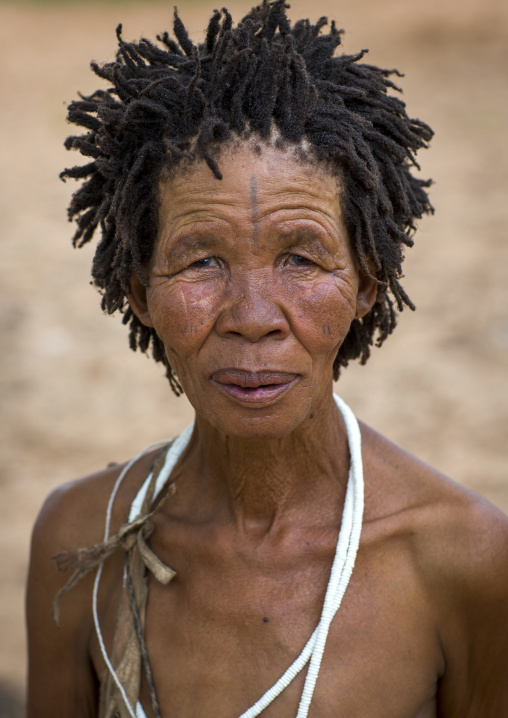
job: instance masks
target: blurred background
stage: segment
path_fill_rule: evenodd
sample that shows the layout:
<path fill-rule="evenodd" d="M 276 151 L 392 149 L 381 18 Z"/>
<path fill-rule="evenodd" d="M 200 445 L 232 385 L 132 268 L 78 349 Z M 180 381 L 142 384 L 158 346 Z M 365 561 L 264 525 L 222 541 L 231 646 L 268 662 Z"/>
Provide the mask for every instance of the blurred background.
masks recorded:
<path fill-rule="evenodd" d="M 89 69 L 89 60 L 112 60 L 115 50 L 115 26 L 122 21 L 126 40 L 170 29 L 173 2 L 114 1 L 27 2 L 0 2 L 0 242 L 0 324 L 1 328 L 0 381 L 2 419 L 0 461 L 0 718 L 23 716 L 25 645 L 23 618 L 23 597 L 31 526 L 45 496 L 57 484 L 102 467 L 110 460 L 123 461 L 155 439 L 177 434 L 193 417 L 185 398 L 176 399 L 167 388 L 160 366 L 128 349 L 125 329 L 116 318 L 101 315 L 98 296 L 88 282 L 92 248 L 72 251 L 70 240 L 73 230 L 64 215 L 74 183 L 58 181 L 58 171 L 78 160 L 62 148 L 63 139 L 73 131 L 65 123 L 65 106 L 79 90 L 88 93 L 100 85 Z M 421 157 L 422 176 L 435 179 L 432 196 L 437 215 L 421 222 L 414 249 L 408 251 L 405 286 L 417 307 L 416 313 L 405 311 L 396 332 L 364 367 L 352 366 L 342 376 L 337 389 L 361 418 L 398 443 L 507 511 L 508 345 L 508 7 L 504 0 L 306 0 L 293 0 L 290 18 L 330 15 L 346 30 L 344 46 L 346 53 L 369 47 L 368 62 L 404 71 L 406 77 L 400 80 L 411 115 L 425 120 L 437 131 L 431 150 Z M 200 39 L 215 3 L 181 0 L 180 13 L 196 41 Z M 236 21 L 250 8 L 250 0 L 235 0 L 227 5 Z"/>

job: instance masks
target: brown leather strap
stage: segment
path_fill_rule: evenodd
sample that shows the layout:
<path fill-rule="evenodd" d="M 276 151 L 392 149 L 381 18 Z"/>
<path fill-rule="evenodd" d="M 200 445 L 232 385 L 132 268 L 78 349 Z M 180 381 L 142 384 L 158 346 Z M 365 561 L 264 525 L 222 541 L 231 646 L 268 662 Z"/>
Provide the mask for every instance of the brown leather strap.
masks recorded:
<path fill-rule="evenodd" d="M 136 534 L 136 541 L 126 548 L 125 561 L 126 565 L 124 585 L 118 612 L 111 656 L 111 663 L 134 712 L 139 696 L 142 668 L 144 663 L 146 674 L 148 669 L 149 676 L 148 680 L 153 692 L 153 684 L 144 641 L 144 632 L 147 596 L 148 594 L 147 567 L 153 572 L 156 578 L 163 577 L 166 584 L 175 575 L 174 571 L 162 563 L 145 543 L 154 529 L 149 519 L 175 490 L 174 485 L 170 485 L 168 492 L 153 511 L 150 511 L 156 482 L 165 460 L 170 444 L 157 458 L 152 468 L 152 477 L 145 496 L 141 510 L 141 515 L 144 519 Z M 123 697 L 111 675 L 108 671 L 100 692 L 99 718 L 131 718 Z M 157 700 L 154 696 L 157 711 L 154 716 L 159 716 Z"/>
<path fill-rule="evenodd" d="M 146 543 L 154 529 L 150 519 L 176 490 L 174 484 L 170 484 L 168 491 L 151 511 L 156 482 L 172 443 L 171 441 L 160 453 L 151 468 L 152 475 L 138 519 L 121 526 L 117 535 L 100 544 L 71 551 L 62 552 L 52 557 L 60 571 L 75 570 L 66 585 L 55 595 L 53 611 L 54 617 L 58 625 L 60 599 L 91 570 L 97 567 L 117 550 L 122 549 L 125 553 L 126 570 L 123 590 L 118 611 L 110 661 L 134 713 L 139 696 L 142 664 L 145 669 L 150 692 L 152 708 L 155 718 L 160 717 L 144 640 L 144 631 L 147 596 L 148 592 L 147 569 L 162 583 L 167 584 L 176 574 L 155 555 Z M 132 718 L 123 697 L 108 669 L 100 691 L 99 718 Z"/>

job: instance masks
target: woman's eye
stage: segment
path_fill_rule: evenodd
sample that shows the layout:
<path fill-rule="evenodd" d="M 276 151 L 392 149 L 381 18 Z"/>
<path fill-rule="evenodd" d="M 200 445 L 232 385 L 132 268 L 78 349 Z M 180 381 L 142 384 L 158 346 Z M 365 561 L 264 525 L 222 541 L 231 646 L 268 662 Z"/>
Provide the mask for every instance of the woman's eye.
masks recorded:
<path fill-rule="evenodd" d="M 210 257 L 207 257 L 194 262 L 190 265 L 191 267 L 200 268 L 220 267 L 220 264 L 218 258 L 214 256 Z"/>
<path fill-rule="evenodd" d="M 310 266 L 315 263 L 306 257 L 296 254 L 290 254 L 286 260 L 286 264 L 303 267 L 304 266 Z"/>

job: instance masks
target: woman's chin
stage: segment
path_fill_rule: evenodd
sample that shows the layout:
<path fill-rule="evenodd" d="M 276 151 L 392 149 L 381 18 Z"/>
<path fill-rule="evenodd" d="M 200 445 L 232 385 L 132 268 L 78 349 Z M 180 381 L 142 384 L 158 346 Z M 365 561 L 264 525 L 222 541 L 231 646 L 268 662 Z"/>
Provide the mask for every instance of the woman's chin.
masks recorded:
<path fill-rule="evenodd" d="M 288 435 L 302 424 L 306 419 L 310 410 L 311 401 L 297 402 L 277 402 L 262 409 L 242 405 L 235 402 L 227 402 L 226 408 L 221 401 L 210 405 L 203 411 L 196 410 L 197 418 L 201 417 L 217 430 L 231 438 L 239 440 L 279 440 Z"/>
<path fill-rule="evenodd" d="M 260 421 L 242 422 L 213 422 L 214 428 L 232 439 L 240 441 L 273 441 L 282 439 L 288 435 L 298 427 L 299 423 L 291 422 L 281 422 L 265 420 Z"/>

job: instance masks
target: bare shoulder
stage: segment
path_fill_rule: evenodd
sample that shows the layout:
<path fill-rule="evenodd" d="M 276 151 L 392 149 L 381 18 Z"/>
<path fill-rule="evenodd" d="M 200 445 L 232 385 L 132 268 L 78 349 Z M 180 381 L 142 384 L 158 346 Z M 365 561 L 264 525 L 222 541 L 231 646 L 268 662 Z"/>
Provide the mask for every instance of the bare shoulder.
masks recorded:
<path fill-rule="evenodd" d="M 508 560 L 508 519 L 502 512 L 481 496 L 457 484 L 368 428 L 362 426 L 366 483 L 366 535 L 385 545 L 396 545 L 411 563 L 426 610 L 432 615 L 438 639 L 442 649 L 446 670 L 440 681 L 439 699 L 443 715 L 493 716 L 508 715 Z"/>
<path fill-rule="evenodd" d="M 362 425 L 366 482 L 366 521 L 383 521 L 394 530 L 407 531 L 412 547 L 423 569 L 428 566 L 437 579 L 441 570 L 445 572 L 447 579 L 462 582 L 473 590 L 477 587 L 482 593 L 508 590 L 508 517 L 483 497 L 453 481 L 369 428 Z"/>
<path fill-rule="evenodd" d="M 501 565 L 508 577 L 508 517 L 479 494 L 458 484 L 368 427 L 362 426 L 364 449 L 367 499 L 366 504 L 367 520 L 383 519 L 402 526 L 410 526 L 415 550 L 421 550 L 428 561 L 437 568 L 443 563 L 448 575 L 453 568 L 458 580 L 464 571 L 469 580 L 474 583 L 476 577 L 481 584 L 484 573 Z"/>
<path fill-rule="evenodd" d="M 43 539 L 50 542 L 61 551 L 92 543 L 99 543 L 103 532 L 106 509 L 110 494 L 121 471 L 123 465 L 115 465 L 87 476 L 66 483 L 55 488 L 46 499 L 37 518 L 34 528 L 34 537 L 39 541 Z M 122 491 L 119 500 L 124 495 Z"/>
<path fill-rule="evenodd" d="M 67 581 L 70 575 L 58 572 L 53 556 L 62 552 L 90 546 L 103 542 L 107 508 L 112 492 L 125 464 L 115 464 L 95 473 L 62 485 L 53 490 L 45 501 L 35 523 L 32 535 L 27 601 L 28 617 L 32 606 L 32 598 L 35 597 L 35 605 L 40 606 L 42 595 L 46 604 Z M 126 474 L 115 497 L 111 513 L 110 534 L 114 534 L 126 519 L 131 504 L 156 455 L 152 452 L 141 458 Z M 72 607 L 77 612 L 80 595 L 89 593 L 90 581 L 84 580 L 73 591 Z"/>
<path fill-rule="evenodd" d="M 66 483 L 54 489 L 46 499 L 37 518 L 34 528 L 34 536 L 39 546 L 41 541 L 48 541 L 53 549 L 61 551 L 96 544 L 103 540 L 107 507 L 115 485 L 126 463 L 109 465 L 100 471 Z M 139 459 L 126 474 L 116 495 L 111 514 L 111 531 L 115 532 L 126 518 L 130 506 L 142 482 L 147 475 L 158 452 L 154 450 Z"/>
<path fill-rule="evenodd" d="M 52 617 L 53 601 L 57 593 L 71 576 L 60 573 L 51 557 L 56 553 L 97 544 L 103 541 L 105 519 L 108 501 L 124 465 L 115 465 L 93 474 L 58 487 L 47 498 L 39 514 L 33 530 L 26 602 L 29 661 L 28 692 L 28 718 L 44 718 L 50 715 L 73 715 L 79 718 L 96 714 L 98 683 L 89 653 L 90 639 L 93 634 L 92 603 L 93 573 L 88 574 L 62 601 L 61 626 L 59 630 Z M 139 460 L 126 475 L 113 506 L 111 529 L 113 534 L 125 520 L 130 505 L 154 458 L 153 452 Z"/>

